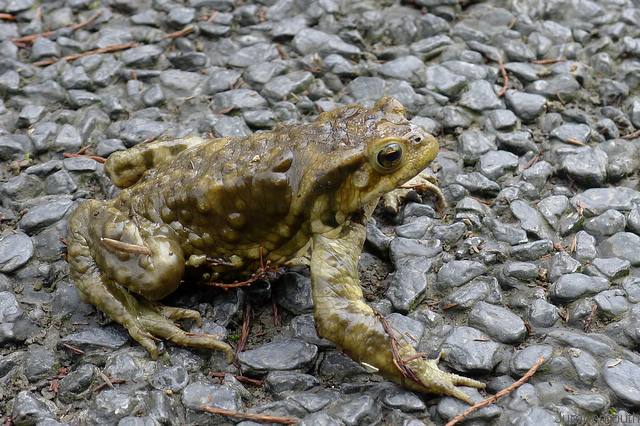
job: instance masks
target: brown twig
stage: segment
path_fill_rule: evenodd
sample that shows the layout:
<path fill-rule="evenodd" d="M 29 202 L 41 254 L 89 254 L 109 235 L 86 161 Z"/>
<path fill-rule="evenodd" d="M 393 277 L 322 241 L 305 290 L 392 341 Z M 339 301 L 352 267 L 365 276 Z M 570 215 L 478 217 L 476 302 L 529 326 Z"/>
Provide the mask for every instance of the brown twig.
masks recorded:
<path fill-rule="evenodd" d="M 97 13 L 92 16 L 88 19 L 77 24 L 66 27 L 61 28 L 57 30 L 53 30 L 21 37 L 13 39 L 11 40 L 16 44 L 28 44 L 34 42 L 38 38 L 47 38 L 51 36 L 57 32 L 64 29 L 68 29 L 71 31 L 75 31 L 82 28 L 87 26 L 94 22 L 102 13 L 102 11 L 98 11 Z"/>
<path fill-rule="evenodd" d="M 596 303 L 592 303 L 590 312 L 585 319 L 583 323 L 583 329 L 586 333 L 587 332 L 589 331 L 591 327 L 597 311 L 598 307 Z"/>
<path fill-rule="evenodd" d="M 126 382 L 126 380 L 120 379 L 112 379 L 100 371 L 98 371 L 98 373 L 104 382 L 94 387 L 93 392 L 97 392 L 101 390 L 106 387 L 108 387 L 111 389 L 115 389 L 114 384 L 121 384 Z"/>
<path fill-rule="evenodd" d="M 88 158 L 102 164 L 106 163 L 106 158 L 98 156 L 92 155 L 81 154 L 73 153 L 64 153 L 63 156 L 65 158 Z"/>
<path fill-rule="evenodd" d="M 192 25 L 188 25 L 181 30 L 166 34 L 166 35 L 161 38 L 166 39 L 173 39 L 181 37 L 189 34 L 194 31 L 194 26 Z"/>
<path fill-rule="evenodd" d="M 579 146 L 585 146 L 585 144 L 577 139 L 572 137 L 568 138 L 567 138 L 565 142 L 568 144 Z"/>
<path fill-rule="evenodd" d="M 498 93 L 498 97 L 503 97 L 506 92 L 508 87 L 509 81 L 508 73 L 507 72 L 503 62 L 501 58 L 500 58 L 498 62 L 499 69 L 503 78 L 503 85 L 499 92 Z"/>
<path fill-rule="evenodd" d="M 8 13 L 0 13 L 0 20 L 15 21 L 16 19 L 17 18 L 13 15 Z"/>
<path fill-rule="evenodd" d="M 274 325 L 276 327 L 281 327 L 281 325 L 282 325 L 278 307 L 272 295 L 272 309 Z"/>
<path fill-rule="evenodd" d="M 566 61 L 566 59 L 560 59 L 547 59 L 535 60 L 530 63 L 541 65 L 546 65 L 553 64 Z"/>
<path fill-rule="evenodd" d="M 60 60 L 65 60 L 69 62 L 74 61 L 83 57 L 90 56 L 95 54 L 110 53 L 114 52 L 128 49 L 137 46 L 137 43 L 133 42 L 128 43 L 111 45 L 80 53 L 68 55 L 61 58 L 50 58 L 39 61 L 33 63 L 34 66 L 46 66 L 55 63 Z"/>
<path fill-rule="evenodd" d="M 109 238 L 104 238 L 104 237 L 100 239 L 102 243 L 109 248 L 120 251 L 128 253 L 147 255 L 151 255 L 152 253 L 148 247 L 141 245 L 127 243 Z"/>
<path fill-rule="evenodd" d="M 227 289 L 248 286 L 259 280 L 267 280 L 271 279 L 273 274 L 278 274 L 282 269 L 270 265 L 270 261 L 264 262 L 263 255 L 263 248 L 260 246 L 260 266 L 248 279 L 240 281 L 235 281 L 231 283 L 216 282 L 212 281 L 206 283 L 206 285 Z"/>
<path fill-rule="evenodd" d="M 627 140 L 634 139 L 640 137 L 640 129 L 633 132 L 623 136 L 620 138 Z"/>
<path fill-rule="evenodd" d="M 79 355 L 84 355 L 85 353 L 84 351 L 80 349 L 66 343 L 61 343 L 63 347 L 64 347 Z"/>
<path fill-rule="evenodd" d="M 496 394 L 477 403 L 467 409 L 448 422 L 445 426 L 453 426 L 463 420 L 474 412 L 496 402 L 500 398 L 512 392 L 528 381 L 535 373 L 545 360 L 544 356 L 540 356 L 534 364 L 520 379 L 509 386 L 496 393 Z"/>
<path fill-rule="evenodd" d="M 289 424 L 293 425 L 298 423 L 301 420 L 291 417 L 285 417 L 248 413 L 244 413 L 232 410 L 230 410 L 205 406 L 200 406 L 201 410 L 211 414 L 216 414 L 230 417 L 259 422 L 283 424 Z"/>
<path fill-rule="evenodd" d="M 395 366 L 396 366 L 403 376 L 411 380 L 420 385 L 425 386 L 420 379 L 411 368 L 408 367 L 405 362 L 400 356 L 398 349 L 398 344 L 397 339 L 394 334 L 388 322 L 384 316 L 375 310 L 374 313 L 378 318 L 381 323 L 386 334 L 390 337 L 391 345 L 392 358 Z"/>
<path fill-rule="evenodd" d="M 236 348 L 236 355 L 244 350 L 247 342 L 251 326 L 251 317 L 252 311 L 250 303 L 246 303 L 243 314 L 243 322 L 241 331 L 241 335 Z"/>
<path fill-rule="evenodd" d="M 69 62 L 74 61 L 83 57 L 90 56 L 95 54 L 110 53 L 128 49 L 137 46 L 138 44 L 134 42 L 128 43 L 111 45 L 75 54 L 68 55 L 61 58 L 50 58 L 39 61 L 33 63 L 34 66 L 43 66 L 50 65 L 60 60 L 65 60 Z"/>
<path fill-rule="evenodd" d="M 234 375 L 232 376 L 240 382 L 250 384 L 256 386 L 261 386 L 264 384 L 264 380 L 255 379 L 240 375 Z M 231 373 L 217 372 L 210 372 L 212 373 L 208 373 L 213 377 L 222 378 L 224 378 L 226 374 L 230 374 Z"/>

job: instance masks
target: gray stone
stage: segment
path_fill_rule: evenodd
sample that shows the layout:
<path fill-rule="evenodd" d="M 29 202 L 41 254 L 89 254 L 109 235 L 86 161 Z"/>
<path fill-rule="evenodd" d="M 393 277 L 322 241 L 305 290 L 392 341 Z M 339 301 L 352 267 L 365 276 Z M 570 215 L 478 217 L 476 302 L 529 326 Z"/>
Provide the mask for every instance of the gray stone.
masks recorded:
<path fill-rule="evenodd" d="M 137 405 L 137 398 L 129 393 L 126 393 L 119 389 L 107 389 L 97 394 L 94 399 L 95 410 L 94 421 L 99 424 L 116 424 L 120 419 L 133 414 L 133 412 Z"/>
<path fill-rule="evenodd" d="M 242 75 L 239 71 L 226 69 L 217 67 L 209 68 L 209 77 L 205 84 L 205 89 L 206 93 L 211 95 L 220 92 L 230 90 L 238 81 Z"/>
<path fill-rule="evenodd" d="M 221 115 L 217 115 L 212 127 L 216 135 L 220 137 L 242 137 L 250 135 L 251 131 L 246 124 L 242 117 Z"/>
<path fill-rule="evenodd" d="M 484 154 L 496 149 L 494 138 L 486 133 L 476 129 L 469 129 L 461 133 L 458 139 L 460 147 L 460 151 L 465 162 L 472 163 L 479 159 Z"/>
<path fill-rule="evenodd" d="M 624 232 L 618 232 L 601 243 L 598 247 L 598 251 L 602 257 L 617 257 L 629 261 L 632 266 L 640 266 L 640 236 L 632 233 Z"/>
<path fill-rule="evenodd" d="M 532 234 L 541 239 L 555 239 L 555 236 L 549 225 L 539 211 L 532 207 L 527 202 L 517 199 L 519 200 L 513 200 L 510 205 L 511 211 L 515 217 L 519 219 L 521 227 L 530 234 Z"/>
<path fill-rule="evenodd" d="M 10 234 L 0 238 L 0 272 L 7 273 L 14 271 L 27 263 L 33 255 L 34 251 L 34 247 L 31 238 L 22 232 L 19 232 L 14 234 Z"/>
<path fill-rule="evenodd" d="M 171 367 L 161 368 L 150 378 L 149 383 L 156 389 L 167 392 L 167 390 L 175 393 L 180 391 L 188 385 L 189 381 L 189 376 L 187 370 L 181 366 L 169 366 Z"/>
<path fill-rule="evenodd" d="M 457 371 L 466 372 L 491 372 L 498 361 L 495 357 L 500 345 L 489 338 L 483 333 L 474 328 L 462 326 L 460 327 L 455 327 L 452 333 L 447 337 L 442 346 L 442 350 L 445 354 L 445 361 Z"/>
<path fill-rule="evenodd" d="M 106 327 L 102 327 L 100 328 L 91 328 L 70 334 L 62 338 L 60 342 L 69 344 L 83 350 L 89 350 L 97 348 L 116 349 L 124 345 L 129 340 L 129 336 L 122 328 Z"/>
<path fill-rule="evenodd" d="M 535 81 L 528 85 L 526 89 L 529 92 L 555 99 L 569 100 L 575 97 L 577 92 L 581 89 L 580 84 L 571 76 L 562 74 L 547 80 L 541 80 Z"/>
<path fill-rule="evenodd" d="M 391 302 L 396 310 L 403 312 L 408 312 L 420 301 L 428 285 L 428 273 L 434 264 L 431 259 L 419 256 L 408 256 L 400 258 L 394 262 L 396 269 L 391 278 L 391 282 L 385 295 Z M 391 244 L 392 250 L 397 250 L 396 238 Z"/>
<path fill-rule="evenodd" d="M 13 409 L 11 413 L 11 419 L 15 425 L 34 425 L 37 423 L 46 419 L 55 417 L 57 410 L 55 404 L 27 390 L 21 390 L 16 396 L 13 402 Z"/>
<path fill-rule="evenodd" d="M 438 272 L 436 284 L 443 289 L 454 287 L 458 287 L 487 272 L 487 267 L 479 262 L 467 260 L 454 260 L 444 264 Z"/>
<path fill-rule="evenodd" d="M 507 105 L 519 118 L 526 122 L 530 122 L 534 120 L 544 112 L 546 105 L 546 100 L 543 96 L 515 91 L 516 90 L 508 90 L 506 93 L 505 98 Z"/>
<path fill-rule="evenodd" d="M 383 64 L 378 68 L 378 72 L 385 77 L 403 80 L 413 83 L 418 83 L 422 80 L 422 76 L 424 72 L 424 62 L 415 56 L 409 55 L 407 56 L 403 56 L 387 62 Z"/>
<path fill-rule="evenodd" d="M 290 94 L 296 94 L 306 89 L 312 82 L 314 78 L 310 72 L 304 71 L 295 71 L 290 73 L 277 77 L 265 84 L 262 93 L 268 98 L 276 100 L 282 100 L 288 98 Z"/>
<path fill-rule="evenodd" d="M 73 66 L 67 68 L 62 74 L 60 78 L 61 85 L 66 89 L 81 89 L 92 90 L 92 81 L 86 73 L 84 68 L 79 66 Z"/>
<path fill-rule="evenodd" d="M 588 141 L 591 134 L 591 130 L 588 125 L 584 124 L 567 123 L 560 126 L 552 130 L 550 136 L 559 140 L 560 141 L 565 143 L 570 140 L 574 140 L 580 142 L 578 143 L 584 144 Z M 592 150 L 589 148 L 585 148 L 582 152 Z"/>
<path fill-rule="evenodd" d="M 606 383 L 616 396 L 626 402 L 635 405 L 640 404 L 640 366 L 626 360 L 612 359 L 607 359 L 604 363 L 602 371 L 603 377 Z"/>
<path fill-rule="evenodd" d="M 354 426 L 360 424 L 370 424 L 377 416 L 379 409 L 372 397 L 368 395 L 356 396 L 345 398 L 344 402 L 339 403 L 333 406 L 329 412 L 337 418 L 343 421 L 345 425 Z"/>
<path fill-rule="evenodd" d="M 550 288 L 549 293 L 552 298 L 560 302 L 568 302 L 576 300 L 582 297 L 598 293 L 609 288 L 610 284 L 606 279 L 598 277 L 592 277 L 578 273 L 573 273 L 564 275 L 554 282 Z"/>
<path fill-rule="evenodd" d="M 69 174 L 66 170 L 60 170 L 47 177 L 45 181 L 45 189 L 46 193 L 51 195 L 64 194 L 69 194 L 74 192 L 77 190 L 77 186 Z"/>
<path fill-rule="evenodd" d="M 7 92 L 11 93 L 17 91 L 20 85 L 20 76 L 15 70 L 10 70 L 0 75 L 0 92 Z"/>
<path fill-rule="evenodd" d="M 73 126 L 69 124 L 64 124 L 60 129 L 54 141 L 52 146 L 56 151 L 75 152 L 79 150 L 82 145 L 82 139 L 80 134 L 78 130 Z"/>
<path fill-rule="evenodd" d="M 516 245 L 512 247 L 511 252 L 512 255 L 516 260 L 527 261 L 537 260 L 549 253 L 553 250 L 553 243 L 549 240 L 541 240 L 528 243 Z"/>
<path fill-rule="evenodd" d="M 484 154 L 480 158 L 480 170 L 484 175 L 493 180 L 502 176 L 508 172 L 517 168 L 518 164 L 518 157 L 510 152 L 498 150 L 499 151 L 490 151 Z"/>
<path fill-rule="evenodd" d="M 479 172 L 473 172 L 468 174 L 461 174 L 455 177 L 455 182 L 461 185 L 472 193 L 490 196 L 495 196 L 500 190 L 500 186 L 495 182 L 489 179 Z"/>
<path fill-rule="evenodd" d="M 424 326 L 421 322 L 398 313 L 393 313 L 385 317 L 392 329 L 399 335 L 399 339 L 406 341 L 410 345 L 417 349 L 420 343 L 424 330 Z"/>
<path fill-rule="evenodd" d="M 287 371 L 270 371 L 265 379 L 265 386 L 270 392 L 276 395 L 280 394 L 284 392 L 294 391 L 299 392 L 308 390 L 320 384 L 317 378 L 311 375 Z"/>
<path fill-rule="evenodd" d="M 61 56 L 61 50 L 59 45 L 55 42 L 47 38 L 43 37 L 39 37 L 32 43 L 31 56 L 31 60 L 36 61 L 48 57 L 57 57 Z"/>
<path fill-rule="evenodd" d="M 29 349 L 25 358 L 24 363 L 25 375 L 30 382 L 34 382 L 40 379 L 42 379 L 54 374 L 55 372 L 53 371 L 57 361 L 54 351 L 51 350 L 44 347 L 37 346 L 29 348 Z"/>
<path fill-rule="evenodd" d="M 601 214 L 610 209 L 621 211 L 629 211 L 633 208 L 634 202 L 640 202 L 640 192 L 626 187 L 614 187 L 610 188 L 592 188 L 576 195 L 571 201 L 574 206 L 579 206 L 584 209 L 585 213 L 592 216 Z"/>
<path fill-rule="evenodd" d="M 33 234 L 45 227 L 54 223 L 63 218 L 73 205 L 73 201 L 65 196 L 52 196 L 41 201 L 28 209 L 27 213 L 23 215 L 18 224 L 27 234 Z"/>
<path fill-rule="evenodd" d="M 293 46 L 300 54 L 305 55 L 314 53 L 318 53 L 324 55 L 335 53 L 341 54 L 347 56 L 353 56 L 358 55 L 362 52 L 358 47 L 344 42 L 341 38 L 336 35 L 309 28 L 306 28 L 297 33 L 293 40 Z"/>
<path fill-rule="evenodd" d="M 607 175 L 607 165 L 608 158 L 605 152 L 597 148 L 585 148 L 576 153 L 568 155 L 562 160 L 561 167 L 570 177 L 579 183 L 588 186 L 600 186 L 605 182 Z"/>
<path fill-rule="evenodd" d="M 511 370 L 515 375 L 520 376 L 526 373 L 536 362 L 541 356 L 545 358 L 545 363 L 549 362 L 552 356 L 554 348 L 550 345 L 531 345 L 521 350 L 517 351 L 515 355 L 511 358 L 510 367 Z"/>
<path fill-rule="evenodd" d="M 145 45 L 136 47 L 126 50 L 122 53 L 120 58 L 125 65 L 135 67 L 144 67 L 153 65 L 163 53 L 163 48 L 157 45 Z"/>
<path fill-rule="evenodd" d="M 493 277 L 488 277 L 480 276 L 457 288 L 453 291 L 441 302 L 443 306 L 449 309 L 468 309 L 472 307 L 477 303 L 481 301 L 485 301 L 489 303 L 500 303 L 502 299 L 497 279 Z"/>
<path fill-rule="evenodd" d="M 229 65 L 240 67 L 247 67 L 253 64 L 264 62 L 268 62 L 279 58 L 280 56 L 276 47 L 274 44 L 264 43 L 256 43 L 256 44 L 239 49 L 230 56 L 228 60 Z"/>
<path fill-rule="evenodd" d="M 516 115 L 512 111 L 504 109 L 498 109 L 489 112 L 487 116 L 489 121 L 494 129 L 499 130 L 508 130 L 512 129 L 516 125 L 518 121 Z"/>
<path fill-rule="evenodd" d="M 622 286 L 626 294 L 629 301 L 633 303 L 640 303 L 640 277 L 628 277 L 623 281 Z"/>
<path fill-rule="evenodd" d="M 196 11 L 194 8 L 182 7 L 173 7 L 169 12 L 167 17 L 167 21 L 170 25 L 177 26 L 184 26 L 189 24 L 194 21 Z"/>
<path fill-rule="evenodd" d="M 481 301 L 477 303 L 469 313 L 469 325 L 477 328 L 483 331 L 496 340 L 503 343 L 512 343 L 521 342 L 527 337 L 527 330 L 524 323 L 520 317 L 503 307 L 490 304 Z"/>
<path fill-rule="evenodd" d="M 492 84 L 484 80 L 479 80 L 469 83 L 468 90 L 463 93 L 458 103 L 460 105 L 475 111 L 482 112 L 503 107 L 503 104 L 496 94 L 496 93 Z"/>
<path fill-rule="evenodd" d="M 600 292 L 594 299 L 601 313 L 610 318 L 617 318 L 626 312 L 629 308 L 629 304 L 626 299 L 625 294 L 621 289 L 613 289 Z"/>
<path fill-rule="evenodd" d="M 203 75 L 199 73 L 177 70 L 167 70 L 160 73 L 160 81 L 163 87 L 167 89 L 170 92 L 182 97 L 189 97 L 199 95 L 201 91 L 201 87 L 206 78 Z"/>
<path fill-rule="evenodd" d="M 242 352 L 237 356 L 243 367 L 244 371 L 259 373 L 271 370 L 303 370 L 308 368 L 315 359 L 319 349 L 315 346 L 299 340 L 286 340 L 277 342 L 268 343 L 256 348 Z"/>
<path fill-rule="evenodd" d="M 531 151 L 537 154 L 540 150 L 534 141 L 530 132 L 524 131 L 514 131 L 512 132 L 498 132 L 496 135 L 496 139 L 500 148 L 521 155 Z M 528 169 L 524 171 L 523 175 L 526 173 L 532 173 L 530 170 L 541 164 L 549 164 L 541 160 Z"/>
<path fill-rule="evenodd" d="M 451 420 L 464 410 L 469 405 L 453 397 L 444 397 L 439 402 L 436 409 L 439 416 L 447 420 Z M 466 418 L 471 423 L 495 423 L 502 412 L 501 408 L 494 404 L 491 404 L 472 413 Z M 474 403 L 481 401 L 483 397 L 478 391 L 477 389 L 466 387 L 461 387 L 462 392 L 468 395 Z"/>
<path fill-rule="evenodd" d="M 8 161 L 19 158 L 22 158 L 24 154 L 32 151 L 32 147 L 29 139 L 21 135 L 0 135 L 0 160 L 4 161 Z"/>
<path fill-rule="evenodd" d="M 70 403 L 75 400 L 80 399 L 86 394 L 93 382 L 96 371 L 95 367 L 90 364 L 82 364 L 60 380 L 60 390 L 59 394 L 60 400 L 66 403 Z"/>
<path fill-rule="evenodd" d="M 382 401 L 385 406 L 407 412 L 423 411 L 426 407 L 422 399 L 412 392 L 402 389 L 394 388 L 384 393 L 385 394 Z"/>
<path fill-rule="evenodd" d="M 275 299 L 278 304 L 294 314 L 299 315 L 312 312 L 313 308 L 313 301 L 311 297 L 311 282 L 309 277 L 295 272 L 290 272 L 283 274 L 273 286 Z"/>
<path fill-rule="evenodd" d="M 576 235 L 576 249 L 575 256 L 578 261 L 583 262 L 590 261 L 597 256 L 596 241 L 594 237 L 584 231 L 579 231 Z"/>
<path fill-rule="evenodd" d="M 449 97 L 457 96 L 465 87 L 467 83 L 466 78 L 453 73 L 443 66 L 437 65 L 426 67 L 425 75 L 425 79 L 427 87 L 428 88 Z"/>
<path fill-rule="evenodd" d="M 40 105 L 28 104 L 23 107 L 18 116 L 16 124 L 17 127 L 22 128 L 30 127 L 40 120 L 45 114 L 45 107 Z"/>
<path fill-rule="evenodd" d="M 217 111 L 226 111 L 236 109 L 244 110 L 245 109 L 252 109 L 265 107 L 267 105 L 267 101 L 257 92 L 249 89 L 234 89 L 215 94 L 212 100 L 212 104 Z"/>
<path fill-rule="evenodd" d="M 527 233 L 522 229 L 519 226 L 503 223 L 491 218 L 487 217 L 482 220 L 483 224 L 487 226 L 495 238 L 500 241 L 513 245 L 526 243 L 529 239 L 527 237 Z"/>
<path fill-rule="evenodd" d="M 631 265 L 629 261 L 616 258 L 595 258 L 592 263 L 598 270 L 600 272 L 610 279 L 616 279 L 626 275 L 629 273 Z"/>
<path fill-rule="evenodd" d="M 558 308 L 554 305 L 542 299 L 536 299 L 530 304 L 529 316 L 529 320 L 533 326 L 542 327 L 552 327 L 557 322 L 560 317 Z"/>
<path fill-rule="evenodd" d="M 572 348 L 569 353 L 571 355 L 570 360 L 575 369 L 579 379 L 586 384 L 591 384 L 599 377 L 600 369 L 598 361 L 591 355 L 587 352 L 583 350 Z"/>
<path fill-rule="evenodd" d="M 607 211 L 593 218 L 586 220 L 584 224 L 584 229 L 592 235 L 605 236 L 610 236 L 618 232 L 624 231 L 626 224 L 626 220 L 624 215 L 616 210 L 607 210 Z"/>
<path fill-rule="evenodd" d="M 167 125 L 164 123 L 144 118 L 131 118 L 131 119 L 113 122 L 107 129 L 107 136 L 120 139 L 124 142 L 127 148 L 148 140 L 155 140 L 167 130 Z"/>
<path fill-rule="evenodd" d="M 562 252 L 557 253 L 552 257 L 549 265 L 548 274 L 548 278 L 551 282 L 555 282 L 563 275 L 572 273 L 579 272 L 581 268 L 581 264 L 578 260 L 574 259 L 565 251 L 560 251 Z"/>

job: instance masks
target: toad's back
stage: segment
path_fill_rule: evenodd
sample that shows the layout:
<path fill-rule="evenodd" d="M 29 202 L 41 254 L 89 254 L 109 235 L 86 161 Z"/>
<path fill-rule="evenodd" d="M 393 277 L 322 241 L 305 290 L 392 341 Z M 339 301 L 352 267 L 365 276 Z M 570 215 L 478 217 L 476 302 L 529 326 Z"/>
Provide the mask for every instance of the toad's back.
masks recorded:
<path fill-rule="evenodd" d="M 263 250 L 271 255 L 272 260 L 289 257 L 294 254 L 307 243 L 310 233 L 308 220 L 312 206 L 305 197 L 317 197 L 319 192 L 332 193 L 331 176 L 336 170 L 325 166 L 327 157 L 336 151 L 353 149 L 363 145 L 367 137 L 367 126 L 357 109 L 342 117 L 328 116 L 326 120 L 307 125 L 281 126 L 269 132 L 258 132 L 246 138 L 225 138 L 204 140 L 149 169 L 135 185 L 121 192 L 113 204 L 122 210 L 129 209 L 155 223 L 167 223 L 177 234 L 186 255 L 199 254 L 222 257 L 233 255 L 246 259 L 257 259 Z M 301 189 L 303 180 L 326 181 L 326 186 L 316 186 L 313 193 Z"/>

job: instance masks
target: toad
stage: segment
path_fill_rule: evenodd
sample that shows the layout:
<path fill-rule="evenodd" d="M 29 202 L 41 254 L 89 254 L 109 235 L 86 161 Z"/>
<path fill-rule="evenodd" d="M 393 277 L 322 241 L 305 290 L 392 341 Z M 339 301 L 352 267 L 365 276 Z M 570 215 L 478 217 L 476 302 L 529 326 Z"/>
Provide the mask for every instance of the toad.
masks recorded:
<path fill-rule="evenodd" d="M 185 332 L 173 322 L 186 319 L 201 323 L 200 314 L 194 310 L 164 306 L 158 302 L 177 289 L 187 269 L 207 267 L 215 277 L 248 276 L 264 264 L 287 267 L 308 255 L 316 326 L 319 335 L 332 341 L 351 358 L 412 390 L 451 396 L 470 402 L 470 398 L 457 386 L 485 387 L 481 382 L 439 370 L 436 360 L 424 359 L 400 334 L 395 336 L 384 319 L 365 302 L 358 278 L 358 260 L 365 238 L 365 226 L 380 198 L 419 175 L 435 157 L 439 148 L 435 138 L 407 120 L 403 106 L 393 98 L 385 97 L 369 109 L 354 104 L 321 114 L 310 124 L 281 125 L 270 131 L 257 132 L 248 137 L 202 138 L 196 137 L 147 143 L 110 155 L 104 169 L 116 185 L 124 189 L 109 201 L 88 200 L 79 205 L 69 219 L 68 256 L 71 276 L 83 297 L 125 328 L 155 359 L 158 355 L 157 340 L 162 338 L 182 346 L 231 352 L 231 346 L 211 335 Z"/>

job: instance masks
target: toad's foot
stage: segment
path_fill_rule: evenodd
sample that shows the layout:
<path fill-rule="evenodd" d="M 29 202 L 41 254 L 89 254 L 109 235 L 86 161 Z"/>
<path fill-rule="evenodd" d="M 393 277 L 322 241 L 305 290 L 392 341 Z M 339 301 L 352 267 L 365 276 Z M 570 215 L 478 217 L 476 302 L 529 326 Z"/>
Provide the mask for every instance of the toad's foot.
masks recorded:
<path fill-rule="evenodd" d="M 68 260 L 70 265 L 70 274 L 85 300 L 94 305 L 115 321 L 125 327 L 132 337 L 146 349 L 154 359 L 158 357 L 157 339 L 164 339 L 181 346 L 219 350 L 224 351 L 230 361 L 233 355 L 232 348 L 212 335 L 186 332 L 175 325 L 172 320 L 194 320 L 198 325 L 202 322 L 198 311 L 162 306 L 153 301 L 164 297 L 178 286 L 184 265 L 182 251 L 169 234 L 159 229 L 139 227 L 128 219 L 123 213 L 100 202 L 93 200 L 80 205 L 69 220 Z M 90 223 L 89 218 L 97 219 Z"/>
<path fill-rule="evenodd" d="M 436 209 L 442 215 L 447 206 L 446 201 L 443 193 L 437 185 L 437 179 L 433 176 L 427 174 L 423 172 L 407 182 L 400 187 L 384 195 L 381 200 L 384 209 L 390 213 L 395 215 L 399 212 L 400 207 L 411 192 L 415 191 L 419 193 L 432 193 L 436 199 Z"/>
<path fill-rule="evenodd" d="M 357 263 L 365 237 L 365 227 L 362 223 L 348 222 L 342 228 L 323 234 L 314 235 L 311 262 L 311 274 L 314 305 L 314 316 L 319 334 L 335 343 L 354 360 L 368 364 L 378 369 L 383 376 L 413 390 L 451 396 L 472 404 L 471 398 L 456 386 L 467 386 L 484 389 L 484 384 L 475 380 L 444 372 L 438 369 L 436 360 L 427 360 L 419 356 L 411 345 L 401 336 L 390 336 L 385 329 L 385 324 L 364 301 L 359 283 Z"/>

